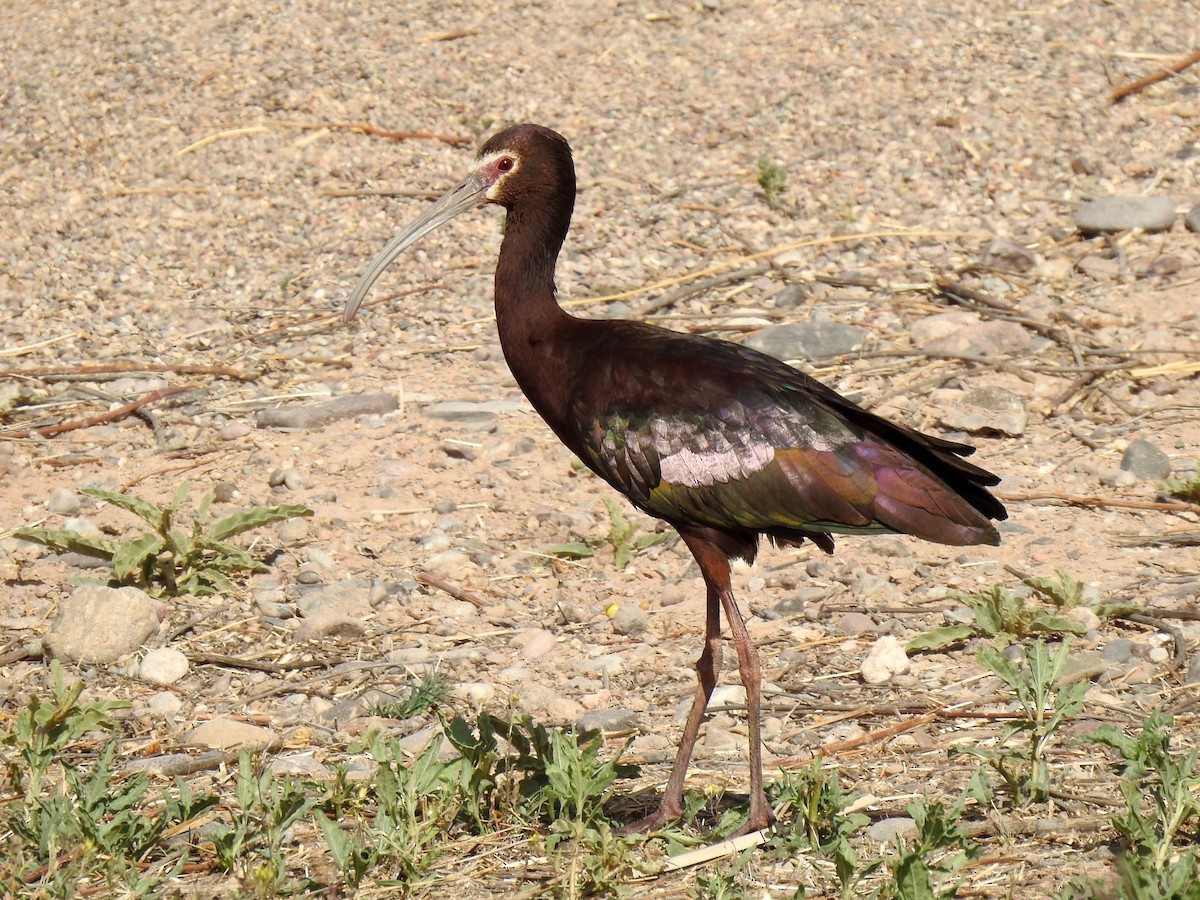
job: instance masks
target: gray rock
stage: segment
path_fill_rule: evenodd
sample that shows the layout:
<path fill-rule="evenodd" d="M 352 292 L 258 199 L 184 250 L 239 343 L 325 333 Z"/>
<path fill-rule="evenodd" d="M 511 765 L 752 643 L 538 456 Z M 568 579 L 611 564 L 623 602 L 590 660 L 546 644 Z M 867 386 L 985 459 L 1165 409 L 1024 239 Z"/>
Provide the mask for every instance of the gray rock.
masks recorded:
<path fill-rule="evenodd" d="M 277 527 L 277 534 L 281 542 L 287 545 L 299 544 L 306 540 L 309 535 L 309 525 L 304 517 L 294 517 L 281 522 Z"/>
<path fill-rule="evenodd" d="M 826 320 L 815 320 L 806 322 L 767 327 L 745 339 L 744 344 L 781 360 L 818 359 L 850 353 L 860 348 L 864 342 L 867 333 L 862 329 L 852 326 Z"/>
<path fill-rule="evenodd" d="M 864 830 L 864 836 L 870 841 L 877 843 L 888 843 L 894 841 L 899 837 L 909 838 L 917 835 L 917 825 L 911 817 L 898 816 L 884 819 L 872 823 Z"/>
<path fill-rule="evenodd" d="M 1188 229 L 1194 232 L 1200 232 L 1200 202 L 1189 209 L 1185 217 L 1185 223 Z"/>
<path fill-rule="evenodd" d="M 707 707 L 709 709 L 736 708 L 744 708 L 747 703 L 747 693 L 745 687 L 740 684 L 717 685 L 711 694 Z"/>
<path fill-rule="evenodd" d="M 76 516 L 80 511 L 81 506 L 78 492 L 70 489 L 61 487 L 55 489 L 51 494 L 47 504 L 48 511 L 53 514 L 67 516 Z"/>
<path fill-rule="evenodd" d="M 1075 216 L 1076 227 L 1085 234 L 1108 233 L 1138 228 L 1151 232 L 1169 230 L 1175 220 L 1175 203 L 1166 198 L 1135 196 L 1109 196 L 1095 199 L 1081 206 Z"/>
<path fill-rule="evenodd" d="M 997 387 L 986 387 L 967 391 L 956 405 L 941 416 L 942 422 L 947 426 L 972 433 L 999 433 L 1011 436 L 1019 436 L 1025 432 L 1028 421 L 1028 410 L 1024 401 L 1010 391 Z"/>
<path fill-rule="evenodd" d="M 586 660 L 578 664 L 577 669 L 583 674 L 604 677 L 610 677 L 621 673 L 625 667 L 625 659 L 622 653 L 610 653 Z"/>
<path fill-rule="evenodd" d="M 1200 653 L 1196 653 L 1190 660 L 1186 671 L 1185 680 L 1185 684 L 1200 684 Z"/>
<path fill-rule="evenodd" d="M 1013 273 L 1028 273 L 1037 267 L 1037 255 L 1025 246 L 1007 238 L 997 237 L 990 242 L 982 249 L 980 261 L 983 266 Z"/>
<path fill-rule="evenodd" d="M 1092 255 L 1081 258 L 1074 267 L 1077 271 L 1097 281 L 1115 281 L 1121 276 L 1121 262 L 1116 258 L 1096 256 Z"/>
<path fill-rule="evenodd" d="M 617 634 L 629 636 L 637 636 L 645 632 L 648 626 L 648 615 L 637 603 L 627 602 L 621 604 L 612 620 L 613 631 Z"/>
<path fill-rule="evenodd" d="M 542 659 L 555 650 L 556 644 L 556 635 L 547 629 L 535 628 L 517 636 L 514 642 L 518 647 L 518 655 L 523 659 L 527 660 Z"/>
<path fill-rule="evenodd" d="M 1141 480 L 1160 480 L 1170 477 L 1172 465 L 1168 455 L 1152 443 L 1144 439 L 1136 439 L 1131 441 L 1122 457 L 1120 468 L 1131 473 Z"/>
<path fill-rule="evenodd" d="M 299 753 L 290 755 L 275 757 L 266 764 L 266 770 L 277 776 L 284 776 L 318 780 L 330 780 L 334 777 L 332 771 L 309 753 Z"/>
<path fill-rule="evenodd" d="M 632 710 L 620 708 L 591 711 L 580 716 L 576 721 L 577 728 L 582 731 L 591 730 L 598 730 L 604 732 L 619 732 L 632 730 L 638 728 L 638 713 Z"/>
<path fill-rule="evenodd" d="M 1129 661 L 1133 657 L 1134 645 L 1132 640 L 1124 638 L 1116 638 L 1107 642 L 1100 652 L 1103 661 L 1111 665 L 1120 665 Z"/>
<path fill-rule="evenodd" d="M 1017 353 L 1027 349 L 1032 344 L 1032 335 L 1021 326 L 1013 322 L 1001 321 L 988 321 L 964 327 L 946 336 L 922 345 L 921 349 L 930 353 L 939 353 L 980 356 Z"/>
<path fill-rule="evenodd" d="M 339 420 L 365 415 L 382 415 L 399 409 L 399 401 L 395 396 L 387 393 L 376 393 L 339 397 L 322 403 L 307 405 L 299 405 L 259 411 L 256 421 L 259 428 L 283 428 L 312 429 L 321 428 Z"/>
<path fill-rule="evenodd" d="M 236 440 L 247 435 L 253 430 L 249 423 L 242 421 L 232 421 L 222 426 L 217 432 L 217 439 L 224 441 Z"/>
<path fill-rule="evenodd" d="M 45 640 L 46 650 L 54 657 L 87 663 L 109 663 L 137 649 L 158 629 L 159 622 L 155 601 L 142 591 L 132 587 L 116 588 L 83 584 L 61 603 L 58 618 Z"/>
<path fill-rule="evenodd" d="M 775 308 L 780 310 L 787 309 L 792 309 L 803 304 L 811 294 L 810 288 L 803 284 L 788 284 L 774 295 Z"/>
<path fill-rule="evenodd" d="M 331 584 L 317 584 L 302 586 L 296 605 L 305 616 L 316 616 L 319 612 L 328 611 L 362 619 L 372 612 L 371 600 L 373 579 L 350 579 Z"/>
<path fill-rule="evenodd" d="M 220 749 L 257 749 L 266 747 L 274 741 L 275 734 L 269 729 L 228 718 L 215 718 L 201 724 L 183 736 L 181 743 L 185 746 L 204 746 Z"/>
<path fill-rule="evenodd" d="M 482 402 L 463 400 L 435 402 L 422 408 L 422 413 L 432 418 L 457 422 L 477 422 L 493 420 L 499 413 L 525 407 L 525 401 L 509 400 L 497 400 Z"/>
<path fill-rule="evenodd" d="M 154 649 L 146 653 L 139 666 L 138 676 L 141 680 L 154 685 L 169 685 L 179 680 L 188 672 L 190 664 L 186 656 L 176 648 L 165 647 Z"/>
<path fill-rule="evenodd" d="M 723 753 L 736 752 L 745 746 L 745 737 L 736 734 L 730 730 L 709 722 L 705 728 L 702 744 L 704 749 L 709 752 L 718 752 Z"/>
<path fill-rule="evenodd" d="M 179 714 L 183 706 L 183 701 L 177 694 L 171 691 L 161 691 L 152 695 L 145 700 L 142 715 L 147 718 L 156 718 L 167 719 Z"/>

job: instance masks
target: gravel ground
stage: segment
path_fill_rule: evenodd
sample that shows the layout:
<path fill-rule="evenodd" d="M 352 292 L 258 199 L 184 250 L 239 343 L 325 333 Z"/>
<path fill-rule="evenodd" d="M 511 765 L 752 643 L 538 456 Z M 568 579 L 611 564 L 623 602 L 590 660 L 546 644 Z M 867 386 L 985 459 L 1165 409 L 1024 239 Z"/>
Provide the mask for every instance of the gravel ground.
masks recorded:
<path fill-rule="evenodd" d="M 774 326 L 827 321 L 857 328 L 854 352 L 800 364 L 865 405 L 934 433 L 961 436 L 972 390 L 999 397 L 1016 424 L 970 435 L 982 464 L 1001 475 L 1011 515 L 1001 548 L 946 549 L 905 538 L 842 539 L 832 560 L 810 549 L 769 552 L 736 583 L 775 692 L 767 725 L 768 766 L 801 766 L 817 744 L 831 746 L 845 785 L 894 810 L 933 783 L 960 786 L 975 765 L 944 750 L 997 732 L 967 721 L 927 721 L 890 740 L 852 741 L 916 713 L 843 717 L 830 709 L 975 701 L 995 693 L 969 649 L 912 657 L 909 670 L 866 685 L 859 667 L 881 637 L 912 638 L 961 606 L 953 593 L 1063 568 L 1086 582 L 1087 597 L 1194 613 L 1200 588 L 1195 546 L 1161 537 L 1196 527 L 1196 511 L 1155 505 L 1161 472 L 1121 469 L 1150 442 L 1178 476 L 1191 472 L 1200 453 L 1199 237 L 1182 220 L 1200 198 L 1200 67 L 1112 104 L 1111 87 L 1152 72 L 1200 44 L 1200 5 L 1193 1 L 920 4 L 646 3 L 167 4 L 135 1 L 0 7 L 0 310 L 0 476 L 4 528 L 80 515 L 104 528 L 128 529 L 123 513 L 70 499 L 80 485 L 124 489 L 164 502 L 184 477 L 219 493 L 218 514 L 256 503 L 306 502 L 316 516 L 271 530 L 272 570 L 232 595 L 159 605 L 158 643 L 194 661 L 168 688 L 137 676 L 136 662 L 77 666 L 93 696 L 133 700 L 131 756 L 184 745 L 198 722 L 245 717 L 288 747 L 332 764 L 371 721 L 363 698 L 435 663 L 452 677 L 459 711 L 519 707 L 547 724 L 618 710 L 648 788 L 664 780 L 700 644 L 704 589 L 681 544 L 658 544 L 618 572 L 611 549 L 579 561 L 550 560 L 547 546 L 607 535 L 606 486 L 580 474 L 516 389 L 498 349 L 489 298 L 501 216 L 468 215 L 421 243 L 390 270 L 355 323 L 342 325 L 339 311 L 360 271 L 388 237 L 467 170 L 473 146 L 500 125 L 534 120 L 566 134 L 575 149 L 581 189 L 557 284 L 581 315 L 645 315 L 672 327 L 760 341 Z M 1164 635 L 1145 625 L 1106 619 L 1072 644 L 1083 666 L 1097 664 L 1087 717 L 1131 727 L 1156 706 L 1176 713 L 1184 747 L 1195 741 L 1195 689 Z M 0 673 L 6 710 L 47 683 L 37 646 L 66 607 L 76 566 L 7 537 L 0 544 L 0 629 L 9 663 Z M 967 882 L 985 896 L 1045 897 L 1072 876 L 1108 872 L 1111 832 L 1072 833 L 1069 817 L 1108 811 L 1065 804 L 1060 835 L 1003 839 Z M 1168 231 L 1081 236 L 1073 217 L 1083 202 L 1110 195 L 1166 197 L 1179 213 Z M 736 793 L 746 778 L 736 672 L 725 672 L 731 710 L 711 720 L 697 749 L 696 768 Z M 307 427 L 268 426 L 259 413 L 359 394 L 388 394 L 397 407 Z M 274 661 L 307 656 L 391 662 L 310 684 L 306 671 L 252 671 L 197 662 L 207 653 Z M 27 431 L 92 418 L 160 389 L 193 386 L 123 417 L 46 436 Z M 1064 781 L 1089 784 L 1106 770 L 1101 756 L 1082 750 L 1061 760 Z M 786 172 L 786 189 L 768 199 L 759 185 L 760 159 Z M 794 886 L 812 872 L 764 867 L 749 876 Z M 681 277 L 715 268 L 729 278 L 689 294 Z M 1196 624 L 1171 620 L 1190 655 L 1200 637 Z M 363 126 L 430 135 L 396 142 Z M 671 894 L 690 882 L 666 877 L 651 889 Z M 506 892 L 499 880 L 479 882 L 480 895 Z"/>

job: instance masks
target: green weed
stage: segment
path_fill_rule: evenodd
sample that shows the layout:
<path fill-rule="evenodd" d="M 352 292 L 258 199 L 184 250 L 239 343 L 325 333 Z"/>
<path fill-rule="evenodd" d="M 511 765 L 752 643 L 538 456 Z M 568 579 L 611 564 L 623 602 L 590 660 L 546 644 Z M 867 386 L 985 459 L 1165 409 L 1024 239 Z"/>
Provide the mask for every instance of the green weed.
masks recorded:
<path fill-rule="evenodd" d="M 1066 640 L 1054 655 L 1043 641 L 1038 641 L 1023 649 L 1023 658 L 1020 666 L 990 645 L 981 646 L 977 654 L 978 662 L 1001 678 L 1019 704 L 1021 716 L 1005 723 L 995 748 L 959 748 L 955 751 L 983 758 L 1000 776 L 1018 805 L 1046 801 L 1052 786 L 1047 751 L 1063 724 L 1083 709 L 1083 699 L 1090 687 L 1087 680 L 1078 680 L 1068 684 L 1059 683 L 1070 651 Z M 1023 741 L 1012 741 L 1022 735 Z"/>
<path fill-rule="evenodd" d="M 407 696 L 398 700 L 374 703 L 371 708 L 371 714 L 382 717 L 402 720 L 423 714 L 443 704 L 449 699 L 451 690 L 449 681 L 443 674 L 431 670 L 426 673 L 419 682 L 410 682 Z"/>
<path fill-rule="evenodd" d="M 873 869 L 859 870 L 857 854 L 850 839 L 871 821 L 865 814 L 845 812 L 855 799 L 843 791 L 836 770 L 822 770 L 820 760 L 814 760 L 810 765 L 794 774 L 785 772 L 780 779 L 769 786 L 771 801 L 778 815 L 777 834 L 771 845 L 773 854 L 786 857 L 812 850 L 833 863 L 833 877 L 840 886 L 841 896 L 845 898 L 856 896 L 856 884 Z"/>
<path fill-rule="evenodd" d="M 1200 771 L 1197 766 L 1200 750 L 1181 755 L 1170 752 L 1174 721 L 1170 715 L 1156 710 L 1143 721 L 1140 734 L 1132 738 L 1113 725 L 1104 725 L 1080 742 L 1100 744 L 1116 749 L 1122 760 L 1117 766 L 1125 809 L 1113 817 L 1114 826 L 1127 845 L 1117 862 L 1118 895 L 1123 900 L 1179 900 L 1200 898 L 1200 858 L 1195 844 L 1200 823 Z M 1098 885 L 1074 883 L 1075 897 L 1101 896 Z"/>
<path fill-rule="evenodd" d="M 75 552 L 103 560 L 111 567 L 113 585 L 133 585 L 155 595 L 204 594 L 228 593 L 235 589 L 228 573 L 244 571 L 263 572 L 268 568 L 244 549 L 228 541 L 241 533 L 298 516 L 312 516 L 312 510 L 298 503 L 239 510 L 211 524 L 204 525 L 214 496 L 211 492 L 201 499 L 191 521 L 190 533 L 174 526 L 191 487 L 191 482 L 182 482 L 168 506 L 160 506 L 137 496 L 93 488 L 79 489 L 84 495 L 111 504 L 138 516 L 153 529 L 131 540 L 117 541 L 76 531 L 25 527 L 15 530 L 13 536 L 46 546 L 58 553 Z"/>
<path fill-rule="evenodd" d="M 762 195 L 767 204 L 771 206 L 775 205 L 786 188 L 787 176 L 786 170 L 779 164 L 764 156 L 757 159 L 757 178 L 758 184 L 762 191 Z"/>
<path fill-rule="evenodd" d="M 961 798 L 948 808 L 939 801 L 910 803 L 905 809 L 915 822 L 917 834 L 911 845 L 902 840 L 898 854 L 887 863 L 889 879 L 872 895 L 880 900 L 942 900 L 956 896 L 961 883 L 960 873 L 967 863 L 979 855 L 981 849 L 972 842 L 959 821 L 965 806 L 965 799 Z"/>
<path fill-rule="evenodd" d="M 638 535 L 638 526 L 629 520 L 621 506 L 618 502 L 605 497 L 604 501 L 609 517 L 609 532 L 606 537 L 553 545 L 545 548 L 545 553 L 570 559 L 591 558 L 602 546 L 611 545 L 614 549 L 614 564 L 618 571 L 623 570 L 635 555 L 651 547 L 667 542 L 673 538 L 672 532 L 654 532 Z"/>
<path fill-rule="evenodd" d="M 240 754 L 235 791 L 236 805 L 229 809 L 229 821 L 214 824 L 211 833 L 217 861 L 221 868 L 239 878 L 247 895 L 254 897 L 273 897 L 295 886 L 289 873 L 284 845 L 292 828 L 308 814 L 316 802 L 288 779 L 277 779 L 269 770 L 257 775 L 249 753 Z"/>
<path fill-rule="evenodd" d="M 71 896 L 85 879 L 104 881 L 112 891 L 135 896 L 149 895 L 183 866 L 183 857 L 171 862 L 163 841 L 167 831 L 195 818 L 217 803 L 214 796 L 193 797 L 186 785 L 179 783 L 175 792 L 151 799 L 149 777 L 139 774 L 124 779 L 114 768 L 117 739 L 111 737 L 90 766 L 79 765 L 69 758 L 75 746 L 88 734 L 113 733 L 117 725 L 110 713 L 129 705 L 118 701 L 80 702 L 83 682 L 67 685 L 58 661 L 51 662 L 51 698 L 48 702 L 34 695 L 20 711 L 0 742 L 15 752 L 8 760 L 8 783 L 13 792 L 2 811 L 4 860 L 0 865 L 0 893 L 27 896 L 41 890 L 52 896 Z"/>
<path fill-rule="evenodd" d="M 1193 474 L 1179 478 L 1169 478 L 1162 481 L 1159 486 L 1160 490 L 1169 495 L 1186 502 L 1200 503 L 1200 463 L 1198 463 Z"/>

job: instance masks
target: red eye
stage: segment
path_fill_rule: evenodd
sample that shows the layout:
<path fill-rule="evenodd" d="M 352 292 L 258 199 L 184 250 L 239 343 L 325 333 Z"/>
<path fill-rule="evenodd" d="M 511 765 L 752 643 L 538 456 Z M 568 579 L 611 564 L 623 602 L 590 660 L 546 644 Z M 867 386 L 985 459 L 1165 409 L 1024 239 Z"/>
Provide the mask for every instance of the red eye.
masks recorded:
<path fill-rule="evenodd" d="M 501 172 L 509 172 L 514 166 L 514 160 L 509 157 L 502 157 L 496 161 L 496 168 Z"/>

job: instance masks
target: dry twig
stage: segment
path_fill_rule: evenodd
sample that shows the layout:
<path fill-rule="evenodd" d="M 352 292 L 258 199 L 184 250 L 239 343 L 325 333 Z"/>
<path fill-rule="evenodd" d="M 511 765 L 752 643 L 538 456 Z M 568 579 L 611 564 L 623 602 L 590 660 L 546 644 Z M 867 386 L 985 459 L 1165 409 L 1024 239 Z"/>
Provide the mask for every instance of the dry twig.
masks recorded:
<path fill-rule="evenodd" d="M 34 436 L 48 438 L 67 432 L 113 422 L 135 413 L 147 405 L 177 394 L 198 389 L 201 385 L 189 384 L 171 387 L 151 392 L 138 399 L 116 409 L 91 417 L 75 420 L 41 428 L 19 430 L 0 433 L 0 440 L 12 440 L 26 438 Z"/>
<path fill-rule="evenodd" d="M 1174 76 L 1200 61 L 1200 48 L 1196 48 L 1192 52 L 1182 59 L 1163 67 L 1158 71 L 1135 81 L 1119 85 L 1111 91 L 1110 98 L 1113 103 L 1119 102 L 1128 96 L 1138 92 L 1149 86 Z"/>

